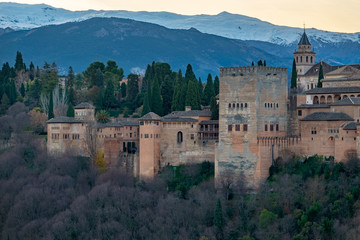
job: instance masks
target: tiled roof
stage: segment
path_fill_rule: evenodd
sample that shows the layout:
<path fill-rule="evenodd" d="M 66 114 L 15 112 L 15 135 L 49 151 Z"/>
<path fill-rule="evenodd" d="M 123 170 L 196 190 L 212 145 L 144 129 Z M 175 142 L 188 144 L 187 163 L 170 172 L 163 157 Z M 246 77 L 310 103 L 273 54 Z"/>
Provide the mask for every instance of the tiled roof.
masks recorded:
<path fill-rule="evenodd" d="M 298 44 L 299 45 L 311 45 L 305 32 L 305 30 Z"/>
<path fill-rule="evenodd" d="M 348 75 L 359 74 L 360 72 L 360 70 L 359 69 L 354 67 L 350 65 L 346 65 L 344 66 L 339 68 L 335 70 L 328 73 L 326 74 L 329 75 L 336 75 L 343 74 Z"/>
<path fill-rule="evenodd" d="M 331 106 L 327 104 L 302 104 L 296 107 L 299 108 L 328 108 Z"/>
<path fill-rule="evenodd" d="M 144 115 L 144 116 L 139 119 L 141 120 L 161 120 L 161 117 L 155 113 L 154 112 L 150 112 Z"/>
<path fill-rule="evenodd" d="M 207 110 L 190 110 L 188 111 L 175 111 L 163 117 L 164 118 L 168 118 L 185 117 L 211 117 L 211 111 Z"/>
<path fill-rule="evenodd" d="M 219 120 L 203 120 L 205 121 L 201 121 L 200 124 L 201 125 L 216 125 L 217 124 L 218 125 L 219 124 Z"/>
<path fill-rule="evenodd" d="M 323 71 L 324 75 L 340 67 L 338 66 L 333 66 L 323 61 L 320 62 L 315 64 L 306 72 L 304 76 L 318 76 L 319 72 L 320 65 L 322 65 L 323 69 Z"/>
<path fill-rule="evenodd" d="M 302 121 L 353 121 L 355 120 L 348 115 L 344 113 L 340 112 L 317 112 L 307 116 L 302 119 L 299 120 Z"/>
<path fill-rule="evenodd" d="M 316 88 L 306 91 L 305 94 L 328 94 L 353 93 L 360 93 L 360 87 L 334 87 L 330 88 Z"/>
<path fill-rule="evenodd" d="M 357 123 L 353 122 L 347 124 L 342 128 L 345 130 L 357 130 Z"/>
<path fill-rule="evenodd" d="M 360 97 L 350 97 L 343 99 L 333 103 L 331 105 L 339 106 L 350 105 L 360 105 Z"/>
<path fill-rule="evenodd" d="M 130 121 L 122 120 L 124 121 L 115 122 L 111 122 L 103 124 L 98 124 L 97 126 L 98 128 L 115 127 L 132 126 L 139 126 L 139 122 L 137 121 Z"/>
<path fill-rule="evenodd" d="M 192 118 L 164 118 L 163 117 L 162 122 L 197 122 L 197 120 Z"/>
<path fill-rule="evenodd" d="M 60 116 L 60 117 L 53 118 L 47 121 L 47 123 L 84 123 L 85 121 L 77 119 L 76 119 L 73 117 Z"/>
<path fill-rule="evenodd" d="M 94 109 L 95 107 L 91 104 L 87 102 L 83 102 L 79 104 L 74 107 L 74 109 Z"/>

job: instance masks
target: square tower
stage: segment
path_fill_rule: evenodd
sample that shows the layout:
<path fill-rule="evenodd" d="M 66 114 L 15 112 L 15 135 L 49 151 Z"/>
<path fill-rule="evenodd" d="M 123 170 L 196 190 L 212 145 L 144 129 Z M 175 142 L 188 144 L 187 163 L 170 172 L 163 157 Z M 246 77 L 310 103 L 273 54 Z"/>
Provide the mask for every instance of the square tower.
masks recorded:
<path fill-rule="evenodd" d="M 215 163 L 215 174 L 217 187 L 221 187 L 222 178 L 229 178 L 230 174 L 235 182 L 245 178 L 247 188 L 254 189 L 260 181 L 267 177 L 272 161 L 272 154 L 267 151 L 259 145 L 259 139 L 274 139 L 286 136 L 287 128 L 287 95 L 288 91 L 287 68 L 281 68 L 257 66 L 255 67 L 234 67 L 220 68 L 219 120 L 219 142 L 216 150 Z"/>

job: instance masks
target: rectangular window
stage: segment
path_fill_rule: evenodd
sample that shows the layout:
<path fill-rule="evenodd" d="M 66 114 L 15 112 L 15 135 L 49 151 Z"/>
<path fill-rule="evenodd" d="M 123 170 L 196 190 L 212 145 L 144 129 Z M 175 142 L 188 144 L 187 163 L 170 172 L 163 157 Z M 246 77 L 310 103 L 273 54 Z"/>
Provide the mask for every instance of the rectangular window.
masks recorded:
<path fill-rule="evenodd" d="M 75 140 L 79 139 L 79 134 L 72 134 L 72 139 Z"/>
<path fill-rule="evenodd" d="M 132 133 L 130 133 L 130 139 L 132 137 Z"/>
<path fill-rule="evenodd" d="M 312 127 L 311 130 L 311 134 L 313 135 L 317 134 L 317 132 L 316 127 Z"/>
<path fill-rule="evenodd" d="M 145 138 L 149 138 L 149 134 L 145 134 L 144 138 L 145 136 Z"/>
<path fill-rule="evenodd" d="M 59 134 L 52 134 L 52 139 L 59 139 Z"/>
<path fill-rule="evenodd" d="M 279 131 L 279 124 L 276 124 L 276 131 Z"/>
<path fill-rule="evenodd" d="M 194 134 L 192 134 L 190 136 L 192 141 L 193 139 L 194 141 Z"/>
<path fill-rule="evenodd" d="M 298 110 L 298 116 L 302 116 L 302 110 Z"/>
<path fill-rule="evenodd" d="M 235 125 L 235 130 L 238 131 L 240 131 L 240 125 L 238 124 Z"/>
<path fill-rule="evenodd" d="M 273 124 L 270 124 L 270 131 L 274 131 Z"/>
<path fill-rule="evenodd" d="M 268 131 L 268 126 L 269 125 L 265 124 L 265 131 Z"/>
<path fill-rule="evenodd" d="M 63 134 L 63 139 L 69 139 L 69 134 Z"/>
<path fill-rule="evenodd" d="M 243 131 L 247 131 L 248 130 L 248 126 L 249 125 L 245 124 L 243 126 Z"/>
<path fill-rule="evenodd" d="M 232 125 L 228 125 L 228 132 L 231 132 L 232 130 Z"/>

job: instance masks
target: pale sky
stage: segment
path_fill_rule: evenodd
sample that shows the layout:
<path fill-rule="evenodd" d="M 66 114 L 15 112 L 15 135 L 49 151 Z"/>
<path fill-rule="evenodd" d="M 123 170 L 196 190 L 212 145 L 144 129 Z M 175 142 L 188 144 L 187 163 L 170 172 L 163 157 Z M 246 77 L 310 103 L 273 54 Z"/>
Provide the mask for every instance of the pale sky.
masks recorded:
<path fill-rule="evenodd" d="M 118 10 L 141 11 L 165 11 L 188 15 L 201 14 L 217 14 L 223 11 L 254 17 L 279 25 L 298 27 L 303 27 L 304 22 L 307 28 L 314 28 L 331 31 L 342 32 L 360 32 L 360 23 L 359 19 L 360 11 L 360 0 L 301 0 L 297 1 L 291 0 L 213 0 L 113 0 L 18 0 L 13 2 L 34 4 L 37 3 L 45 3 L 55 7 L 65 8 L 71 10 L 86 10 L 90 9 L 103 10 Z M 10 2 L 6 1 L 0 0 L 0 2 Z"/>

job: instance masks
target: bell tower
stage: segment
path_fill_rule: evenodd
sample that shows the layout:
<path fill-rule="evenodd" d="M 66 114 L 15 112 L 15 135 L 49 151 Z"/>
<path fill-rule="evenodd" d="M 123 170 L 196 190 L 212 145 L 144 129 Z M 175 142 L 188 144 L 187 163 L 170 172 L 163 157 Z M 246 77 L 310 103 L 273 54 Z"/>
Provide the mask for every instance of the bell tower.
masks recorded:
<path fill-rule="evenodd" d="M 304 27 L 304 32 L 298 44 L 298 49 L 296 50 L 295 48 L 294 57 L 296 64 L 296 68 L 298 77 L 304 76 L 309 69 L 314 65 L 315 61 L 315 54 L 314 49 L 311 49 L 311 45 L 307 36 Z M 300 83 L 298 78 L 298 88 Z"/>

